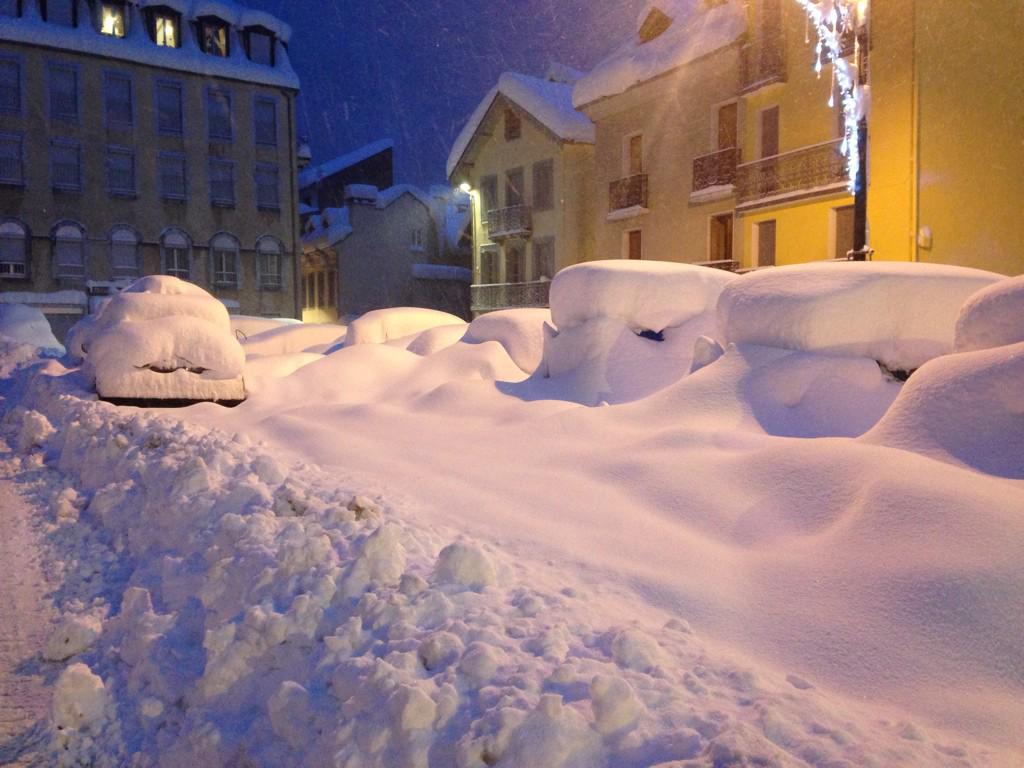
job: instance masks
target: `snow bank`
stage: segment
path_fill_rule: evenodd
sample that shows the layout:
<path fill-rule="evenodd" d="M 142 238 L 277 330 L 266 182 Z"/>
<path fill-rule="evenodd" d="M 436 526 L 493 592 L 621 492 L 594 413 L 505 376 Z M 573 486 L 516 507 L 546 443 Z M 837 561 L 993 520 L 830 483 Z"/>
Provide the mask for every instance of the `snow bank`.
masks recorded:
<path fill-rule="evenodd" d="M 424 331 L 405 337 L 386 342 L 387 345 L 406 350 L 415 354 L 422 356 L 432 355 L 461 341 L 465 334 L 468 327 L 467 323 L 462 322 L 457 324 L 435 326 Z"/>
<path fill-rule="evenodd" d="M 979 291 L 967 299 L 957 319 L 955 345 L 956 351 L 970 351 L 1024 342 L 1024 275 L 1002 280 Z"/>
<path fill-rule="evenodd" d="M 1024 346 L 1024 342 L 942 357 L 925 364 L 910 379 L 895 402 L 876 427 L 863 438 L 867 442 L 898 448 L 971 467 L 991 475 L 1024 479 Z M 980 321 L 970 329 L 978 332 L 972 339 L 991 339 L 999 334 L 987 335 L 984 331 L 1006 329 L 999 321 L 991 324 Z M 985 311 L 977 307 L 993 306 L 981 296 L 982 301 L 973 305 L 979 314 Z M 1001 294 L 995 293 L 990 301 L 998 302 Z"/>
<path fill-rule="evenodd" d="M 252 335 L 242 341 L 242 345 L 248 358 L 261 356 L 290 354 L 300 352 L 324 352 L 343 343 L 346 335 L 346 326 L 338 324 L 320 324 L 299 323 L 278 326 Z"/>
<path fill-rule="evenodd" d="M 746 13 L 742 4 L 736 0 L 729 0 L 708 10 L 700 9 L 700 3 L 683 0 L 660 0 L 645 5 L 637 22 L 638 31 L 651 9 L 657 8 L 673 21 L 668 30 L 649 42 L 643 44 L 636 33 L 614 53 L 594 67 L 589 73 L 576 83 L 573 93 L 573 104 L 578 108 L 603 98 L 622 93 L 635 85 L 657 77 L 735 42 L 746 32 Z"/>
<path fill-rule="evenodd" d="M 544 325 L 551 322 L 551 313 L 548 309 L 538 308 L 522 308 L 496 311 L 484 314 L 473 320 L 468 329 L 466 336 L 466 342 L 479 343 L 495 341 L 501 344 L 515 363 L 526 373 L 533 373 L 539 366 L 543 357 Z"/>
<path fill-rule="evenodd" d="M 74 346 L 85 353 L 84 372 L 93 381 L 100 396 L 110 399 L 244 400 L 243 372 L 245 353 L 232 332 L 228 311 L 223 304 L 197 286 L 169 276 L 149 276 L 139 280 L 112 298 L 92 324 L 76 334 Z"/>
<path fill-rule="evenodd" d="M 958 314 L 964 301 L 979 289 L 1003 279 L 1000 275 L 974 269 L 918 263 L 886 262 L 853 262 L 823 263 L 818 262 L 757 271 L 744 276 L 723 291 L 718 308 L 719 328 L 723 343 L 743 343 L 871 358 L 894 370 L 914 370 L 928 360 L 952 351 Z"/>
<path fill-rule="evenodd" d="M 462 319 L 452 314 L 430 309 L 414 307 L 398 307 L 371 311 L 356 319 L 349 325 L 346 346 L 362 344 L 377 344 L 415 334 L 437 326 L 464 324 Z"/>
<path fill-rule="evenodd" d="M 269 318 L 232 314 L 230 318 L 232 330 L 247 337 L 270 330 L 282 327 L 284 325 L 290 325 L 301 324 L 300 320 L 289 318 Z"/>
<path fill-rule="evenodd" d="M 56 339 L 44 314 L 38 308 L 17 304 L 0 303 L 0 337 L 8 342 L 27 345 L 59 356 L 64 354 L 66 350 Z"/>

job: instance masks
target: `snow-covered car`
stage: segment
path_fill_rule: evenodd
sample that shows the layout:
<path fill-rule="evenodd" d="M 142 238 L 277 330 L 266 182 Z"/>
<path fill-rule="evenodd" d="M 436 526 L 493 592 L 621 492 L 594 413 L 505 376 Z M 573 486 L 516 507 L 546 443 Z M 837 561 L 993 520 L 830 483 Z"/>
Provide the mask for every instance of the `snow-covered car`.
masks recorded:
<path fill-rule="evenodd" d="M 84 357 L 83 371 L 94 381 L 99 398 L 117 403 L 146 403 L 176 405 L 202 401 L 215 401 L 225 405 L 236 404 L 246 398 L 243 377 L 245 352 L 232 331 L 227 310 L 221 302 L 197 286 L 170 276 L 148 276 L 138 280 L 110 300 L 96 318 L 74 330 L 69 346 Z"/>

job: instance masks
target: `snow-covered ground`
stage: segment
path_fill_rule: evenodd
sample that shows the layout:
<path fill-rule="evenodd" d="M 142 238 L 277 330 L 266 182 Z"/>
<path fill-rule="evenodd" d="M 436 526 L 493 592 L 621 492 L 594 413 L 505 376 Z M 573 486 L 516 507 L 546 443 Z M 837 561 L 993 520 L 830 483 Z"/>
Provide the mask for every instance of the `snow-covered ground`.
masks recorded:
<path fill-rule="evenodd" d="M 398 339 L 411 313 L 376 314 L 366 343 L 343 343 L 345 329 L 258 333 L 246 364 L 247 402 L 231 410 L 207 403 L 171 413 L 122 409 L 89 399 L 82 374 L 53 360 L 23 365 L 3 385 L 6 432 L 25 467 L 44 474 L 49 556 L 70 563 L 57 604 L 63 620 L 50 645 L 77 651 L 56 665 L 51 757 L 97 765 L 572 766 L 1019 766 L 1024 758 L 1024 364 L 1022 281 L 961 270 L 830 263 L 832 281 L 798 267 L 721 280 L 670 268 L 593 267 L 555 277 L 552 312 L 510 313 L 468 326 L 416 317 L 416 334 Z M 911 297 L 927 294 L 927 314 L 907 315 Z M 889 370 L 919 368 L 905 385 L 885 373 Z M 685 294 L 643 286 L 685 282 Z"/>

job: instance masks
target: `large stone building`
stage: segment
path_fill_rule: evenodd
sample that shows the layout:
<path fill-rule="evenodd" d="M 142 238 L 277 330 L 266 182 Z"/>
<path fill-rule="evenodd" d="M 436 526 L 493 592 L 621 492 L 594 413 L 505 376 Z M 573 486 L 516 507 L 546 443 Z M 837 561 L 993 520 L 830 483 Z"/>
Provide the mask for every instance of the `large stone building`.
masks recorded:
<path fill-rule="evenodd" d="M 212 291 L 235 313 L 297 317 L 298 215 L 295 101 L 299 85 L 286 53 L 290 30 L 275 17 L 222 0 L 11 0 L 0 3 L 0 300 L 15 300 L 43 307 L 60 331 L 89 308 L 90 300 L 141 274 L 162 273 L 189 279 Z"/>
<path fill-rule="evenodd" d="M 591 190 L 594 150 L 594 127 L 589 118 L 572 107 L 572 83 L 579 74 L 554 65 L 543 79 L 505 72 L 479 105 L 458 136 L 449 155 L 447 171 L 452 184 L 469 186 L 473 198 L 474 232 L 472 307 L 474 314 L 503 308 L 547 305 L 550 280 L 559 269 L 594 257 Z"/>

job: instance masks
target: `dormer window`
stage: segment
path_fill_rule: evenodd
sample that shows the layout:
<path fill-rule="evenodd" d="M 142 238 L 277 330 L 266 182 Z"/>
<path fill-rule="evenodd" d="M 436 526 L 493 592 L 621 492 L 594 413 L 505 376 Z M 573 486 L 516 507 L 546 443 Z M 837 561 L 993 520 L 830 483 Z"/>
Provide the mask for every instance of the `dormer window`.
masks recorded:
<path fill-rule="evenodd" d="M 200 46 L 205 53 L 227 59 L 230 53 L 229 44 L 229 25 L 218 17 L 206 16 L 198 20 Z"/>
<path fill-rule="evenodd" d="M 256 26 L 247 28 L 245 32 L 245 36 L 248 58 L 257 63 L 274 67 L 274 47 L 275 41 L 274 34 L 268 29 Z"/>
<path fill-rule="evenodd" d="M 115 2 L 103 2 L 101 6 L 101 33 L 105 35 L 120 37 L 124 37 L 126 30 L 126 10 L 124 2 L 113 1 Z"/>
<path fill-rule="evenodd" d="M 639 33 L 639 38 L 641 43 L 646 43 L 655 39 L 665 32 L 672 25 L 672 19 L 658 8 L 652 8 L 640 28 Z"/>
<path fill-rule="evenodd" d="M 44 0 L 42 6 L 44 19 L 48 22 L 65 26 L 73 27 L 77 26 L 77 0 Z"/>
<path fill-rule="evenodd" d="M 181 45 L 180 33 L 181 19 L 180 14 L 169 8 L 162 6 L 149 9 L 148 14 L 149 30 L 151 38 L 158 46 L 177 48 Z"/>

